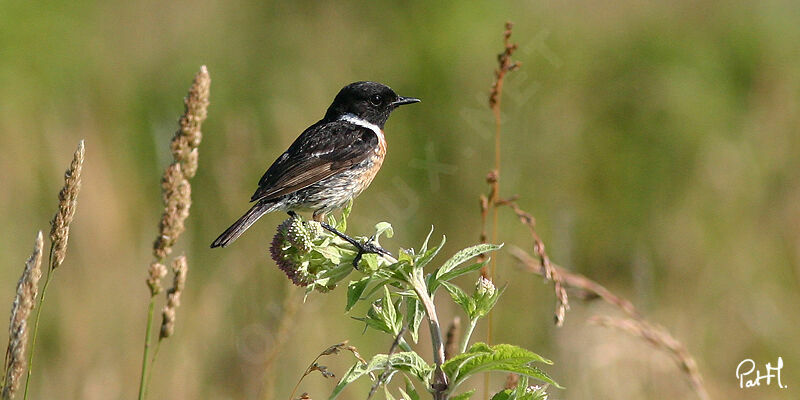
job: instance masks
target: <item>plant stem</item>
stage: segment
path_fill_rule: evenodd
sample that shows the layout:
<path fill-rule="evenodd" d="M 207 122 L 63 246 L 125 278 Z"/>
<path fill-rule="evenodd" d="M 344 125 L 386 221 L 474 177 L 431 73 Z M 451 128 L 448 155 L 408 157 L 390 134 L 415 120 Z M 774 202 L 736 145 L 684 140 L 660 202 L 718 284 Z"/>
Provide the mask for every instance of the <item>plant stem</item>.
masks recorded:
<path fill-rule="evenodd" d="M 148 310 L 148 314 L 146 326 L 145 341 L 143 355 L 138 400 L 145 400 L 146 392 L 147 380 L 149 365 L 148 360 L 151 344 L 151 334 L 155 302 L 155 295 L 151 295 Z"/>
<path fill-rule="evenodd" d="M 460 348 L 460 353 L 464 353 L 466 351 L 469 344 L 470 338 L 478 322 L 478 318 L 474 318 L 476 319 L 471 319 L 468 327 L 464 334 Z"/>
<path fill-rule="evenodd" d="M 162 341 L 162 339 L 160 336 L 155 345 L 155 349 L 154 349 L 152 357 L 150 360 L 150 364 L 149 368 L 147 372 L 146 382 L 150 382 L 154 368 L 155 363 L 159 352 Z M 144 397 L 145 399 L 147 396 L 147 391 L 148 387 L 145 384 Z"/>
<path fill-rule="evenodd" d="M 402 337 L 401 336 L 398 342 L 398 346 L 404 351 L 410 352 L 413 351 L 413 350 L 408 342 Z"/>
<path fill-rule="evenodd" d="M 36 342 L 41 312 L 49 283 L 51 279 L 54 269 L 49 266 L 44 285 L 43 286 L 41 295 L 38 302 L 31 342 L 30 352 L 28 362 L 25 386 L 24 389 L 23 400 L 26 400 L 28 395 L 29 385 L 31 378 L 33 367 L 34 353 L 36 346 Z M 51 244 L 50 259 L 52 259 L 53 248 Z M 49 261 L 48 265 L 52 265 Z"/>
<path fill-rule="evenodd" d="M 410 282 L 414 290 L 426 311 L 428 319 L 432 345 L 433 349 L 433 355 L 435 366 L 433 383 L 430 385 L 434 392 L 434 400 L 446 400 L 448 397 L 447 391 L 448 387 L 447 378 L 441 367 L 445 360 L 444 343 L 442 337 L 440 325 L 433 300 L 430 296 L 421 271 L 416 272 Z"/>

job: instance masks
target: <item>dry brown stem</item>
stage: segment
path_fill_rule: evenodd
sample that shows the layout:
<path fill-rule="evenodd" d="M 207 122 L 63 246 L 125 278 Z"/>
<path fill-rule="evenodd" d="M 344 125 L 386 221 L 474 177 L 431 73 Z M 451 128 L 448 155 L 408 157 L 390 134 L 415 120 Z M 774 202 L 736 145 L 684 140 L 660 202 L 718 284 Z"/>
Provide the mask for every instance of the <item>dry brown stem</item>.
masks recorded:
<path fill-rule="evenodd" d="M 600 284 L 580 274 L 570 272 L 552 263 L 553 270 L 562 277 L 564 284 L 568 287 L 583 292 L 583 298 L 589 300 L 599 298 L 616 307 L 630 318 L 623 319 L 600 316 L 591 317 L 590 322 L 607 327 L 613 327 L 629 333 L 645 340 L 656 348 L 667 352 L 675 359 L 681 369 L 687 376 L 693 389 L 701 399 L 708 400 L 709 396 L 704 386 L 702 377 L 695 361 L 684 345 L 670 335 L 666 328 L 647 322 L 631 302 L 626 299 L 616 295 Z M 523 250 L 512 246 L 509 251 L 528 271 L 542 276 L 546 274 L 540 260 L 536 260 Z"/>
<path fill-rule="evenodd" d="M 563 285 L 563 278 L 559 272 L 552 263 L 546 252 L 545 246 L 536 230 L 534 217 L 520 208 L 514 198 L 510 199 L 499 200 L 496 205 L 500 206 L 505 205 L 510 207 L 514 212 L 522 223 L 528 228 L 533 241 L 533 246 L 534 252 L 539 259 L 542 269 L 541 274 L 544 278 L 553 282 L 557 303 L 554 319 L 557 326 L 563 325 L 566 312 L 569 308 L 568 296 L 566 290 Z"/>
<path fill-rule="evenodd" d="M 328 372 L 326 367 L 320 366 L 317 362 L 322 356 L 337 355 L 343 351 L 350 351 L 362 364 L 367 364 L 367 361 L 361 357 L 356 347 L 348 344 L 348 340 L 340 343 L 330 346 L 318 354 L 295 385 L 289 397 L 289 400 L 293 400 L 296 392 L 304 378 L 306 377 L 314 371 L 318 371 L 322 372 L 324 370 L 323 376 L 329 378 L 334 376 L 332 373 Z M 308 398 L 307 392 L 302 394 L 301 398 Z"/>
<path fill-rule="evenodd" d="M 553 271 L 559 275 L 566 287 L 579 290 L 583 293 L 583 298 L 586 299 L 600 298 L 610 304 L 615 306 L 632 318 L 641 319 L 641 315 L 631 302 L 623 298 L 616 295 L 598 283 L 580 274 L 569 271 L 555 264 L 551 264 Z M 515 247 L 510 247 L 509 251 L 513 257 L 520 261 L 527 270 L 538 275 L 545 276 L 545 272 L 540 260 L 535 259 L 522 249 Z"/>
<path fill-rule="evenodd" d="M 453 320 L 446 333 L 445 346 L 445 360 L 449 359 L 453 356 L 459 354 L 460 337 L 461 329 L 460 318 L 456 316 Z"/>
<path fill-rule="evenodd" d="M 503 85 L 505 76 L 508 72 L 518 69 L 522 63 L 511 60 L 511 57 L 517 49 L 517 45 L 509 40 L 512 33 L 513 23 L 506 22 L 503 34 L 504 50 L 497 56 L 499 65 L 497 70 L 495 70 L 495 81 L 492 87 L 489 98 L 489 104 L 491 108 L 499 111 L 502 94 Z"/>
<path fill-rule="evenodd" d="M 38 291 L 38 282 L 41 277 L 41 267 L 43 243 L 43 236 L 41 230 L 37 236 L 32 254 L 26 262 L 22 275 L 18 283 L 15 297 L 12 304 L 9 331 L 9 341 L 5 357 L 5 366 L 4 382 L 2 388 L 2 399 L 7 400 L 13 399 L 19 387 L 26 366 L 25 355 L 28 339 L 28 319 L 33 308 Z"/>
<path fill-rule="evenodd" d="M 387 363 L 384 370 L 372 386 L 367 396 L 367 400 L 370 400 L 376 392 L 379 386 L 389 377 L 392 372 L 392 365 L 390 361 L 392 355 L 395 353 L 399 346 L 401 340 L 407 331 L 407 326 L 403 326 L 403 327 L 400 331 L 396 336 L 387 354 Z"/>
<path fill-rule="evenodd" d="M 678 365 L 681 370 L 686 374 L 692 387 L 700 399 L 706 400 L 710 399 L 709 395 L 705 389 L 702 377 L 697 366 L 696 362 L 684 345 L 671 336 L 667 330 L 660 326 L 652 324 L 642 319 L 629 319 L 615 318 L 604 316 L 594 316 L 588 321 L 601 326 L 614 328 L 628 333 L 633 336 L 641 338 L 656 348 L 666 352 L 671 355 Z"/>
<path fill-rule="evenodd" d="M 58 210 L 51 222 L 51 229 L 50 234 L 51 246 L 50 269 L 55 269 L 61 265 L 65 257 L 67 245 L 69 237 L 69 229 L 75 213 L 77 203 L 77 199 L 81 186 L 81 177 L 82 167 L 84 160 L 84 141 L 81 140 L 74 154 L 73 159 L 69 167 L 65 172 L 64 185 L 59 194 Z"/>
<path fill-rule="evenodd" d="M 494 144 L 495 152 L 494 169 L 489 172 L 486 179 L 491 188 L 488 196 L 481 196 L 481 215 L 482 219 L 481 242 L 485 243 L 487 239 L 486 230 L 486 220 L 490 205 L 492 213 L 492 243 L 498 243 L 498 216 L 496 203 L 500 194 L 499 181 L 501 162 L 501 103 L 503 87 L 505 78 L 508 73 L 519 68 L 520 63 L 512 61 L 511 57 L 518 47 L 510 41 L 513 26 L 512 22 L 506 22 L 503 34 L 503 51 L 497 56 L 498 67 L 495 71 L 495 80 L 491 88 L 489 96 L 489 105 L 494 117 L 495 127 Z M 483 277 L 492 280 L 496 273 L 496 257 L 491 259 L 491 271 L 484 266 L 480 272 Z M 487 318 L 487 333 L 486 342 L 492 344 L 492 322 L 493 316 L 490 311 Z M 488 399 L 489 384 L 488 375 L 484 378 L 484 398 Z M 484 261 L 486 256 L 481 254 L 478 261 Z"/>
<path fill-rule="evenodd" d="M 505 384 L 504 385 L 504 389 L 513 389 L 518 385 L 519 379 L 519 375 L 513 373 L 509 373 L 506 378 Z"/>

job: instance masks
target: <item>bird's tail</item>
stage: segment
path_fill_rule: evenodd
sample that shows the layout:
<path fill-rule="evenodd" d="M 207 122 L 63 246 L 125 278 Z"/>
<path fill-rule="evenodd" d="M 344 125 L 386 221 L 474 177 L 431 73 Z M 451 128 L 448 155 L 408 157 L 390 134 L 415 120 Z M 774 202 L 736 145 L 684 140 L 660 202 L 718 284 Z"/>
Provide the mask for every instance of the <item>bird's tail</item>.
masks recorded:
<path fill-rule="evenodd" d="M 240 236 L 249 228 L 261 217 L 265 214 L 273 211 L 278 208 L 276 203 L 266 203 L 258 202 L 240 218 L 226 230 L 211 244 L 211 248 L 220 247 L 225 247 L 234 241 Z"/>

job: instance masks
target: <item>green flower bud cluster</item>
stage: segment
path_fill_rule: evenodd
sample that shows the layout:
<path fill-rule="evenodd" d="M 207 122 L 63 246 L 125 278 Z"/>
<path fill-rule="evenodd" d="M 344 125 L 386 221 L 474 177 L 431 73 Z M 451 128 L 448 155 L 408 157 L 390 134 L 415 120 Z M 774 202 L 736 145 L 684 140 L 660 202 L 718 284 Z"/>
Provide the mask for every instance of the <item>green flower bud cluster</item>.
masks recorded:
<path fill-rule="evenodd" d="M 494 307 L 501 293 L 497 289 L 491 280 L 484 277 L 481 275 L 476 283 L 475 290 L 472 296 L 473 305 L 474 305 L 473 311 L 471 314 L 471 318 L 478 317 L 482 317 L 488 314 L 490 310 Z"/>
<path fill-rule="evenodd" d="M 314 290 L 325 292 L 332 290 L 337 284 L 351 273 L 354 269 L 352 264 L 357 254 L 357 250 L 350 244 L 323 228 L 319 222 L 303 220 L 300 216 L 289 218 L 279 225 L 270 247 L 270 255 L 277 265 L 295 285 L 306 287 L 309 291 Z M 379 266 L 387 263 L 384 259 L 373 254 L 363 255 L 358 269 L 363 272 L 374 272 Z"/>

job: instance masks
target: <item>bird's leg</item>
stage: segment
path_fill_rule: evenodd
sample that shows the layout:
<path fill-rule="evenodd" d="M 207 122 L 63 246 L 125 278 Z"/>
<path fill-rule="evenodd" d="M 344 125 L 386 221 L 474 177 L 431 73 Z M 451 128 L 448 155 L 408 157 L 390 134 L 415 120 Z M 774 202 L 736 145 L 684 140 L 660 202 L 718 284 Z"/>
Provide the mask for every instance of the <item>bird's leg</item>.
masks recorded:
<path fill-rule="evenodd" d="M 320 222 L 321 226 L 325 229 L 338 236 L 358 249 L 358 252 L 353 261 L 353 265 L 356 269 L 364 253 L 365 254 L 371 253 L 385 255 L 391 257 L 393 257 L 391 253 L 379 246 L 372 244 L 374 240 L 374 236 L 370 238 L 370 240 L 365 243 L 361 243 L 353 238 L 339 231 L 335 228 L 325 222 Z"/>

